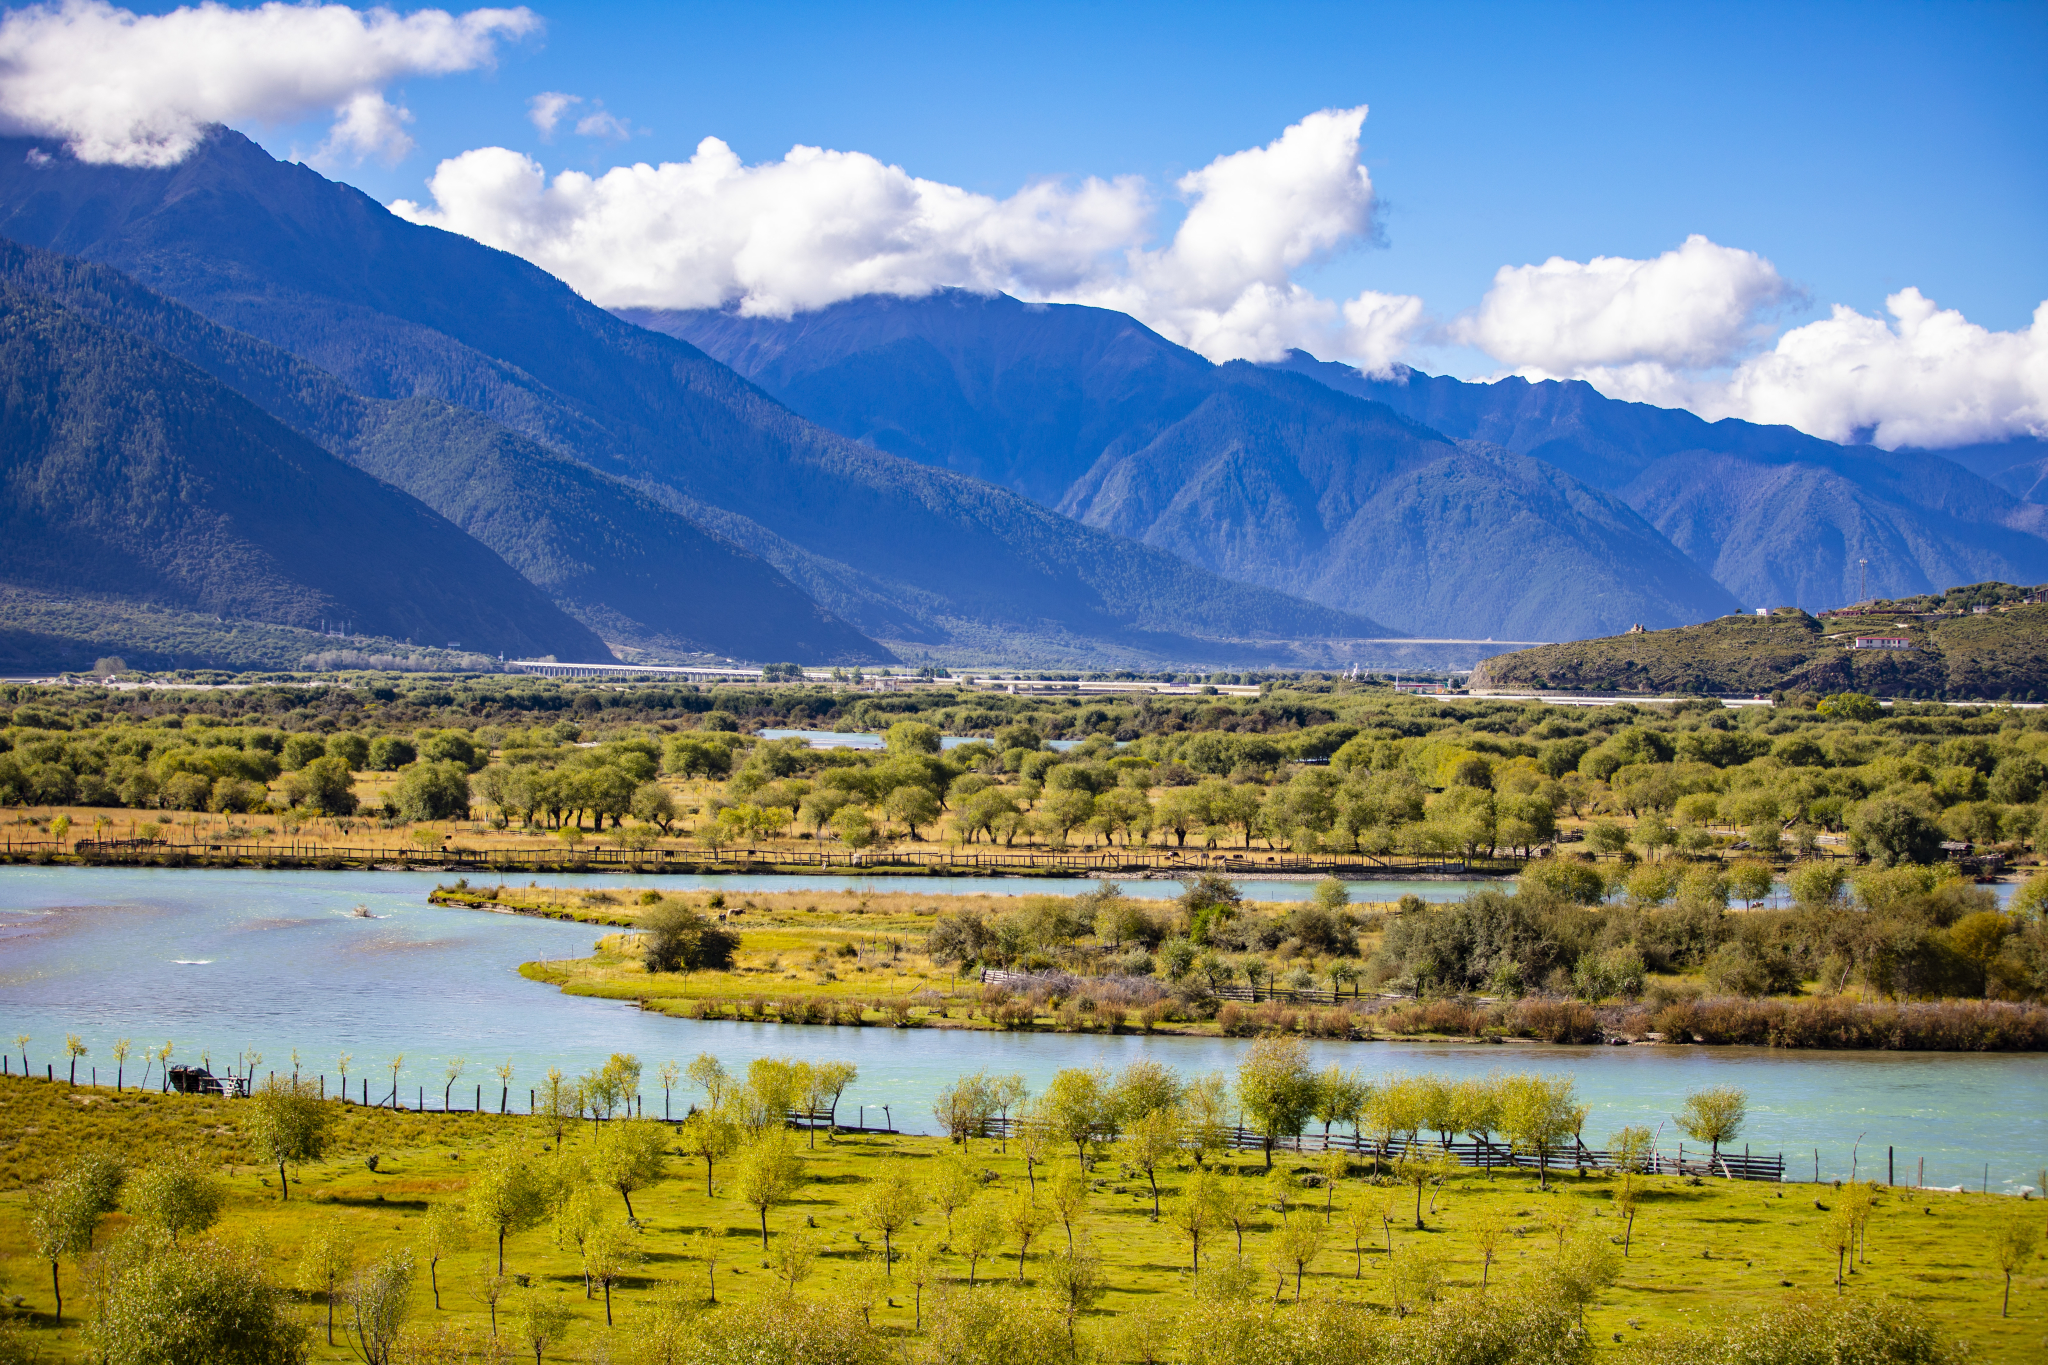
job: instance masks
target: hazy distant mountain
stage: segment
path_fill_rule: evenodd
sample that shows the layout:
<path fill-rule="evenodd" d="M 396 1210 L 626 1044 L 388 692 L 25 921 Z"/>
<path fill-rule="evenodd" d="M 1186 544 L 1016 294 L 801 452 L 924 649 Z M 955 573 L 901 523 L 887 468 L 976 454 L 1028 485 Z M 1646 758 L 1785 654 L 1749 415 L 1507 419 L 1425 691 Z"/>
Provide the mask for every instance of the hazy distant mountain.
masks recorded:
<path fill-rule="evenodd" d="M 1296 352 L 1284 366 L 1342 391 L 1378 401 L 1450 435 L 1489 441 L 1554 465 L 1621 498 L 1750 606 L 1799 605 L 1816 609 L 1844 604 L 1862 596 L 1862 560 L 1867 560 L 1869 593 L 1897 597 L 1992 579 L 2034 583 L 2048 577 L 2048 509 L 2015 497 L 2040 483 L 2039 442 L 1978 448 L 1973 457 L 2006 469 L 2012 480 L 1997 487 L 1968 452 L 1884 451 L 1871 446 L 1839 446 L 1786 427 L 1725 420 L 1710 423 L 1689 412 L 1612 400 L 1583 382 L 1504 380 L 1480 385 L 1404 370 L 1384 381 Z M 2030 443 L 2037 465 L 2030 481 L 2019 467 Z"/>
<path fill-rule="evenodd" d="M 427 503 L 495 551 L 572 614 L 612 642 L 673 654 L 700 653 L 805 663 L 886 663 L 892 655 L 819 607 L 760 557 L 705 532 L 643 492 L 591 469 L 472 412 L 434 399 L 376 400 L 350 392 L 332 376 L 264 342 L 220 326 L 106 267 L 12 243 L 0 243 L 0 278 L 182 356 L 325 448 Z"/>
<path fill-rule="evenodd" d="M 438 400 L 482 415 L 650 494 L 703 528 L 760 554 L 826 608 L 900 651 L 1063 662 L 1254 661 L 1295 657 L 1281 642 L 1385 634 L 1373 620 L 1219 578 L 1164 552 L 1081 526 L 998 487 L 879 453 L 805 421 L 695 348 L 602 312 L 532 265 L 452 234 L 404 223 L 359 192 L 271 158 L 238 134 L 221 129 L 180 166 L 159 170 L 83 165 L 60 153 L 29 162 L 30 141 L 0 139 L 0 234 L 115 266 L 216 321 L 289 351 L 371 398 Z M 681 575 L 672 591 L 697 590 Z"/>
<path fill-rule="evenodd" d="M 2029 436 L 2006 441 L 1980 444 L 1945 450 L 1937 453 L 1967 468 L 2030 503 L 2048 504 L 2048 441 Z"/>
<path fill-rule="evenodd" d="M 1452 440 L 1383 406 L 1337 395 L 1328 387 L 1244 364 L 1215 366 L 1117 312 L 947 291 L 921 300 L 867 297 L 782 321 L 718 312 L 628 312 L 626 316 L 700 345 L 817 422 L 896 454 L 995 480 L 1087 522 L 1181 554 L 1217 572 L 1360 611 L 1420 634 L 1554 639 L 1696 620 L 1734 609 L 1736 601 L 1620 500 L 1492 443 Z"/>
<path fill-rule="evenodd" d="M 563 613 L 489 550 L 419 502 L 320 449 L 185 361 L 43 298 L 0 282 L 0 575 L 0 583 L 61 592 L 76 592 L 308 628 L 326 625 L 438 647 L 599 660 L 611 658 L 599 638 Z"/>

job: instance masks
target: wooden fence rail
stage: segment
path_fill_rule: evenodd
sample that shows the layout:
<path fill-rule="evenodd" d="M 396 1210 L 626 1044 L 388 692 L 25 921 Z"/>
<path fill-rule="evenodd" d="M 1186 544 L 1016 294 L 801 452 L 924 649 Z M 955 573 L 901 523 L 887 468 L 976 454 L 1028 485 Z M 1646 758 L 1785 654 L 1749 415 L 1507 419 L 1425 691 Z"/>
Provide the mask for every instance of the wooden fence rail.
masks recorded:
<path fill-rule="evenodd" d="M 1447 1153 L 1463 1166 L 1476 1168 L 1563 1171 L 1618 1169 L 1617 1164 L 1608 1152 L 1574 1143 L 1541 1154 L 1516 1150 L 1510 1145 L 1476 1134 L 1447 1144 L 1423 1138 L 1377 1141 L 1358 1133 L 1284 1135 L 1274 1140 L 1274 1153 L 1304 1154 L 1338 1150 L 1389 1163 L 1410 1157 L 1429 1158 Z M 1688 1153 L 1681 1143 L 1675 1156 L 1656 1152 L 1644 1158 L 1643 1173 L 1783 1182 L 1786 1163 L 1782 1155 Z M 1224 1145 L 1235 1151 L 1264 1151 L 1265 1135 L 1239 1126 L 1229 1130 Z M 996 1117 L 987 1120 L 978 1136 L 994 1138 L 1012 1135 L 1021 1121 Z"/>

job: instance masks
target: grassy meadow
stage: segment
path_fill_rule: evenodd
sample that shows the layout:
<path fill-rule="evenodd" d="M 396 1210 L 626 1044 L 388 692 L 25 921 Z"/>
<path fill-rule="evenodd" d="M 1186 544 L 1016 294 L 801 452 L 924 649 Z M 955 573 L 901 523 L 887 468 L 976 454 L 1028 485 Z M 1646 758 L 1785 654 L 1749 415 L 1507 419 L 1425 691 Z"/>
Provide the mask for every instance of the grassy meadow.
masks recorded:
<path fill-rule="evenodd" d="M 17 1307 L 22 1339 L 56 1362 L 88 1359 L 79 1324 L 92 1313 L 78 1265 L 65 1259 L 66 1322 L 52 1323 L 49 1263 L 32 1258 L 26 1225 L 27 1189 L 87 1150 L 109 1150 L 132 1171 L 160 1154 L 184 1150 L 218 1171 L 228 1197 L 215 1234 L 252 1241 L 275 1279 L 295 1286 L 308 1239 L 340 1229 L 354 1236 L 360 1262 L 406 1245 L 422 1256 L 430 1209 L 460 1203 L 491 1150 L 502 1144 L 553 1145 L 546 1120 L 337 1108 L 328 1157 L 294 1171 L 289 1200 L 280 1200 L 275 1169 L 256 1164 L 245 1130 L 250 1103 L 10 1080 L 0 1083 L 0 1295 Z M 715 1168 L 707 1195 L 705 1165 L 670 1148 L 663 1176 L 633 1195 L 635 1264 L 612 1289 L 610 1329 L 602 1296 L 586 1295 L 579 1251 L 547 1223 L 507 1239 L 505 1268 L 567 1308 L 568 1330 L 542 1360 L 635 1360 L 664 1304 L 695 1322 L 712 1287 L 722 1305 L 778 1300 L 789 1292 L 774 1267 L 786 1237 L 814 1227 L 820 1254 L 793 1291 L 798 1301 L 868 1308 L 874 1326 L 908 1350 L 924 1344 L 915 1321 L 969 1266 L 947 1247 L 947 1216 L 929 1205 L 893 1239 L 899 1260 L 885 1276 L 866 1197 L 893 1175 L 926 1189 L 951 1149 L 943 1137 L 799 1134 L 800 1185 L 767 1215 L 771 1248 L 764 1255 L 756 1210 L 734 1198 L 730 1162 Z M 1359 1302 L 1391 1317 L 1405 1267 L 1439 1260 L 1448 1296 L 1507 1292 L 1570 1245 L 1622 1250 L 1613 1176 L 1554 1176 L 1546 1192 L 1531 1175 L 1460 1171 L 1422 1189 L 1422 1228 L 1415 1227 L 1416 1190 L 1351 1165 L 1325 1190 L 1314 1167 L 1280 1165 L 1297 1177 L 1284 1215 L 1254 1153 L 1210 1165 L 1254 1196 L 1242 1235 L 1246 1296 L 1293 1303 L 1294 1269 L 1273 1270 L 1276 1248 L 1317 1242 L 1307 1228 L 1328 1223 L 1300 1278 L 1304 1298 Z M 1639 1209 L 1613 1284 L 1594 1293 L 1583 1320 L 1600 1359 L 1664 1359 L 1658 1344 L 1673 1330 L 1811 1296 L 1834 1297 L 1837 1257 L 1827 1234 L 1836 1205 L 1855 1194 L 1836 1187 L 1639 1178 Z M 1904 1297 L 1978 1361 L 2038 1361 L 2048 1347 L 2048 1278 L 2037 1256 L 2013 1278 L 2010 1317 L 2002 1318 L 1994 1236 L 2003 1219 L 2043 1219 L 2044 1204 L 1995 1196 L 1876 1188 L 1861 1247 L 1840 1294 Z M 1120 1143 L 1101 1147 L 1073 1216 L 1072 1236 L 1099 1259 L 1105 1292 L 1074 1324 L 1080 1345 L 1105 1360 L 1155 1359 L 1156 1339 L 1193 1304 L 1187 1239 L 1151 1217 L 1151 1191 Z M 423 1260 L 407 1307 L 412 1359 L 433 1359 L 432 1340 L 488 1338 L 491 1313 L 475 1292 L 495 1267 L 488 1237 L 439 1259 L 439 1308 Z M 1067 1240 L 1047 1178 L 1077 1165 L 1073 1150 L 1052 1149 L 1034 1175 L 1048 1221 L 1020 1263 L 1024 1284 L 1042 1288 Z M 1033 1191 L 1018 1144 L 973 1140 L 966 1156 L 985 1200 L 1002 1206 Z M 354 1359 L 340 1334 L 327 1345 L 323 1295 L 300 1293 L 316 1361 Z M 975 1277 L 1014 1282 L 1020 1272 L 1017 1241 L 1006 1232 Z M 1209 1232 L 1202 1252 L 1205 1271 L 1235 1260 L 1239 1234 L 1227 1225 Z M 593 1151 L 596 1125 L 570 1120 L 562 1144 L 567 1155 Z M 906 1248 L 930 1247 L 936 1280 L 916 1289 Z M 1193 1176 L 1185 1162 L 1158 1170 L 1167 1200 Z M 99 1229 L 101 1248 L 128 1234 L 126 1213 L 110 1214 Z M 1503 1231 L 1490 1269 L 1478 1248 L 1494 1223 Z M 597 1190 L 607 1215 L 624 1212 L 610 1190 Z"/>

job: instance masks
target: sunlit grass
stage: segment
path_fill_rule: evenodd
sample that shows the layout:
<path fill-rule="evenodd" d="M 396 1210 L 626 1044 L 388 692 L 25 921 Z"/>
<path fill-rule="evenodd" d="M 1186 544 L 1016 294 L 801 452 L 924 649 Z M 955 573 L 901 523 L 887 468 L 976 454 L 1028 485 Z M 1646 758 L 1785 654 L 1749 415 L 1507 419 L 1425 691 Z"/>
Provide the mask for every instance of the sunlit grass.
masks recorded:
<path fill-rule="evenodd" d="M 297 1173 L 290 1202 L 278 1202 L 274 1172 L 252 1165 L 240 1134 L 241 1104 L 175 1096 L 124 1094 L 12 1079 L 0 1083 L 0 1243 L 6 1295 L 22 1295 L 52 1360 L 83 1359 L 75 1326 L 49 1330 L 48 1266 L 26 1259 L 22 1188 L 84 1149 L 105 1145 L 132 1166 L 163 1150 L 193 1150 L 224 1170 L 231 1197 L 221 1232 L 266 1239 L 273 1272 L 289 1282 L 303 1240 L 321 1224 L 342 1223 L 362 1233 L 365 1256 L 415 1243 L 426 1208 L 460 1197 L 479 1155 L 494 1142 L 551 1140 L 536 1120 L 343 1108 L 333 1154 Z M 1829 1186 L 1683 1182 L 1649 1179 L 1625 1268 L 1586 1318 L 1600 1351 L 1621 1356 L 1665 1326 L 1758 1305 L 1795 1292 L 1831 1292 L 1835 1261 L 1819 1235 L 1840 1193 Z M 1395 1256 L 1426 1247 L 1449 1258 L 1453 1287 L 1476 1287 L 1482 1270 L 1470 1233 L 1491 1214 L 1515 1228 L 1491 1274 L 1511 1279 L 1549 1256 L 1556 1211 L 1575 1207 L 1590 1236 L 1619 1237 L 1607 1178 L 1564 1175 L 1544 1194 L 1531 1176 L 1461 1173 L 1423 1197 L 1424 1230 L 1413 1228 L 1414 1196 L 1409 1187 L 1374 1186 L 1361 1166 L 1338 1183 L 1329 1240 L 1310 1268 L 1306 1291 L 1384 1304 L 1388 1236 Z M 1979 1360 L 2038 1360 L 2048 1319 L 2048 1287 L 2038 1260 L 2015 1281 L 2013 1317 L 2001 1322 L 1991 1245 L 1994 1220 L 2017 1212 L 2038 1217 L 2042 1207 L 1993 1195 L 1881 1190 L 1869 1229 L 1869 1264 L 1856 1266 L 1847 1294 L 1897 1293 L 1922 1304 L 1947 1334 L 1968 1339 Z M 752 1300 L 774 1293 L 751 1210 L 722 1195 L 706 1197 L 702 1163 L 671 1157 L 669 1178 L 634 1197 L 647 1262 L 613 1296 L 621 1333 L 664 1284 L 704 1285 L 704 1262 L 684 1257 L 686 1235 L 705 1234 L 720 1248 L 717 1281 L 722 1301 Z M 866 1182 L 888 1167 L 920 1175 L 946 1146 L 941 1138 L 822 1137 L 804 1155 L 806 1184 L 793 1201 L 770 1214 L 771 1235 L 814 1220 L 827 1250 L 802 1295 L 831 1300 L 871 1263 L 880 1239 L 855 1213 Z M 1095 1168 L 1077 1235 L 1090 1241 L 1107 1266 L 1110 1291 L 1086 1325 L 1099 1333 L 1123 1313 L 1173 1313 L 1188 1295 L 1186 1244 L 1151 1217 L 1148 1187 L 1111 1149 Z M 510 1239 L 507 1269 L 559 1288 L 576 1312 L 575 1334 L 552 1359 L 584 1359 L 604 1331 L 601 1302 L 583 1299 L 579 1260 L 543 1227 Z M 424 1274 L 414 1297 L 413 1319 L 486 1327 L 486 1309 L 468 1293 L 489 1259 L 481 1244 L 440 1264 L 443 1308 L 436 1314 Z M 1026 1183 L 1019 1151 L 976 1140 L 969 1155 L 996 1198 Z M 875 1322 L 898 1333 L 911 1328 L 909 1287 L 901 1282 L 876 1307 Z M 1342 1213 L 1359 1200 L 1374 1210 L 1371 1241 L 1359 1265 Z M 1278 1216 L 1264 1209 L 1245 1236 L 1245 1254 L 1263 1268 Z M 1024 1277 L 1034 1281 L 1065 1235 L 1056 1223 L 1025 1259 Z M 1322 1218 L 1323 1191 L 1303 1188 L 1290 1218 Z M 944 1217 L 928 1210 L 911 1237 L 942 1237 Z M 1013 1245 L 979 1274 L 1015 1277 Z M 1235 1252 L 1227 1230 L 1210 1240 L 1206 1258 Z M 1247 1154 L 1224 1168 L 1257 1176 L 1257 1158 Z M 316 1337 L 313 1360 L 348 1359 Z M 571 1125 L 571 1149 L 591 1142 L 588 1125 Z M 1178 1168 L 1161 1174 L 1169 1195 L 1186 1177 Z M 110 1216 L 100 1238 L 120 1235 L 125 1218 Z M 965 1275 L 964 1263 L 947 1257 L 947 1275 Z M 1391 1231 L 1377 1218 L 1391 1204 Z"/>

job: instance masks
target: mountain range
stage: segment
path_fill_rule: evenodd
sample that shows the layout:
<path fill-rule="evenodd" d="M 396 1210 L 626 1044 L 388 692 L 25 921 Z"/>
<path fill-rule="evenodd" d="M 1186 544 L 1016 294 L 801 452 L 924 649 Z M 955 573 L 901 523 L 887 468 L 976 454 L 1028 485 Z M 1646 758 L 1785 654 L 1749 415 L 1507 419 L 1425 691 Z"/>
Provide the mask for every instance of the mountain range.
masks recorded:
<path fill-rule="evenodd" d="M 947 291 L 920 299 L 863 298 L 785 320 L 718 311 L 626 311 L 626 317 L 693 342 L 818 422 L 898 454 L 993 479 L 1083 520 L 1182 553 L 1211 568 L 1328 602 L 1347 602 L 1409 632 L 1570 637 L 1704 620 L 1741 605 L 1840 605 L 1868 592 L 1898 595 L 1993 578 L 2034 582 L 2048 572 L 2048 510 L 1941 454 L 1836 445 L 1796 431 L 1612 400 L 1582 382 L 1465 382 L 1402 368 L 1382 379 L 1296 351 L 1274 366 L 1212 365 L 1119 313 Z M 1975 463 L 2019 463 L 2032 442 L 1975 452 Z"/>
<path fill-rule="evenodd" d="M 474 529 L 487 531 L 540 582 L 547 564 L 563 566 L 556 599 L 597 627 L 637 626 L 643 639 L 698 638 L 721 653 L 817 662 L 854 658 L 853 631 L 871 658 L 1030 659 L 1050 664 L 1298 661 L 1300 643 L 1387 635 L 1379 622 L 1209 573 L 1170 554 L 1085 526 L 997 486 L 885 454 L 808 422 L 698 349 L 607 314 L 527 262 L 453 234 L 404 222 L 356 190 L 272 158 L 239 134 L 220 128 L 180 164 L 163 170 L 91 165 L 24 140 L 0 140 L 0 236 L 111 267 L 214 324 L 292 356 L 374 407 L 382 432 L 350 427 L 383 453 L 341 439 L 348 415 L 310 431 Z M 755 556 L 810 601 L 820 650 L 746 648 L 699 626 L 721 584 L 660 561 L 659 550 L 682 540 L 724 556 L 735 581 L 760 587 L 730 561 Z M 544 486 L 573 479 L 626 529 L 601 562 Z M 765 618 L 795 600 L 780 590 L 773 600 L 733 599 L 728 616 Z M 650 547 L 645 589 L 612 567 Z M 497 492 L 521 486 L 533 497 L 525 507 L 499 509 Z M 501 484 L 482 488 L 459 464 L 467 458 Z M 264 395 L 287 422 L 297 416 L 271 387 Z M 653 619 L 661 598 L 690 620 Z"/>
<path fill-rule="evenodd" d="M 1116 312 L 946 291 L 919 299 L 865 298 L 784 320 L 714 312 L 605 312 L 521 258 L 397 217 L 367 197 L 217 128 L 184 162 L 163 169 L 92 165 L 26 139 L 0 139 L 0 237 L 11 381 L 58 386 L 95 375 L 104 422 L 64 425 L 25 407 L 0 514 L 23 535 L 0 559 L 0 584 L 300 623 L 343 615 L 394 639 L 586 658 L 692 657 L 1084 667 L 1329 666 L 1426 650 L 1385 636 L 1560 639 L 1698 621 L 1757 604 L 1839 604 L 1861 590 L 1895 595 L 1990 578 L 2048 580 L 2048 507 L 2027 500 L 2029 450 L 1990 447 L 1964 458 L 1833 445 L 1790 431 L 1611 401 L 1584 384 L 1466 383 L 1405 370 L 1376 378 L 1296 352 L 1277 365 L 1213 364 Z M 193 515 L 160 550 L 146 552 L 151 464 L 192 469 Z M 156 423 L 154 448 L 110 437 L 156 402 L 194 419 Z M 266 539 L 249 513 L 260 506 L 295 531 Z M 359 567 L 374 545 L 380 571 L 336 581 L 334 562 Z M 247 449 L 251 495 L 236 491 L 232 451 Z M 88 564 L 94 536 L 126 549 Z"/>

